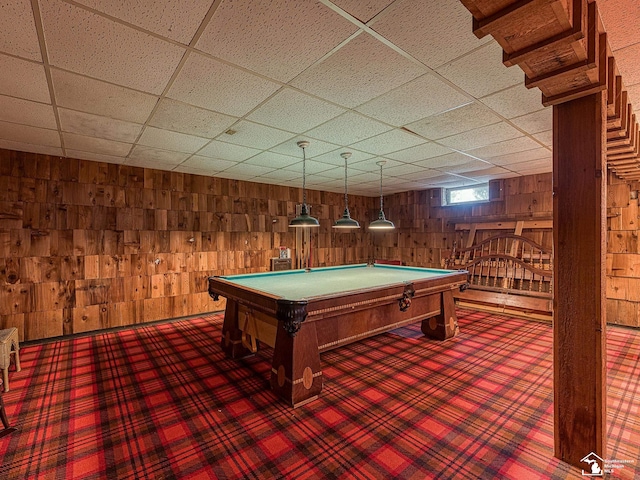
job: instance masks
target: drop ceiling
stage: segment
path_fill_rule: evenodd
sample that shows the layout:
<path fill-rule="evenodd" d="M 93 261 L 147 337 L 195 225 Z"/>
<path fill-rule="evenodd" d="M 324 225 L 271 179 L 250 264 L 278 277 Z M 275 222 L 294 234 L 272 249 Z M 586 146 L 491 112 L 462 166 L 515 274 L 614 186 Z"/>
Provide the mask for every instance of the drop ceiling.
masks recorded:
<path fill-rule="evenodd" d="M 469 185 L 493 179 L 551 171 L 551 108 L 542 108 L 540 91 L 525 89 L 522 70 L 501 65 L 502 49 L 489 37 L 480 40 L 471 33 L 471 15 L 458 0 L 271 0 L 148 0 L 144 1 L 98 0 L 0 0 L 0 148 L 281 185 L 302 185 L 302 153 L 295 143 L 303 139 L 311 141 L 306 151 L 307 187 L 340 193 L 344 187 L 343 151 L 353 152 L 349 162 L 349 192 L 373 197 L 379 193 L 378 160 L 384 160 L 384 193 L 439 187 Z M 633 104 L 640 102 L 640 6 L 632 0 L 598 0 L 605 27 Z"/>

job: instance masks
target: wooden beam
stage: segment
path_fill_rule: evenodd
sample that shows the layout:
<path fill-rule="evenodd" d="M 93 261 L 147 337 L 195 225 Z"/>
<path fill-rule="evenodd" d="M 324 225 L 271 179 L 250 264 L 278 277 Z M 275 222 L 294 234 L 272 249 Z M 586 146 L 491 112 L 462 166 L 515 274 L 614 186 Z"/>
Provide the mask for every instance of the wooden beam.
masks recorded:
<path fill-rule="evenodd" d="M 544 93 L 549 86 L 539 88 L 543 91 L 543 105 L 548 106 L 571 101 L 578 98 L 591 95 L 606 90 L 607 70 L 607 65 L 606 48 L 607 42 L 605 33 L 598 34 L 596 29 L 597 47 L 597 67 L 588 71 L 591 82 L 582 87 L 576 88 L 572 88 L 562 93 L 549 96 Z M 589 4 L 590 12 L 596 9 L 595 4 Z M 562 81 L 572 86 L 572 82 L 567 82 L 566 78 Z M 594 72 L 597 73 L 596 78 L 590 78 Z M 597 28 L 590 25 L 590 28 Z"/>
<path fill-rule="evenodd" d="M 523 7 L 533 10 L 537 8 L 555 3 L 556 0 L 517 0 L 500 10 L 481 20 L 477 20 L 474 16 L 473 25 L 473 32 L 478 38 L 482 38 L 493 31 L 499 28 L 501 24 L 512 22 L 517 22 L 522 14 Z"/>
<path fill-rule="evenodd" d="M 559 52 L 569 47 L 574 49 L 576 55 L 583 47 L 578 43 L 585 38 L 585 31 L 586 15 L 583 15 L 583 5 L 586 11 L 586 3 L 582 0 L 573 0 L 572 19 L 570 28 L 558 34 L 545 39 L 542 41 L 528 46 L 512 53 L 503 52 L 503 64 L 507 67 L 519 64 L 527 74 L 532 74 L 531 69 L 525 64 L 536 57 L 540 58 L 547 57 L 551 54 L 559 57 L 556 52 Z"/>
<path fill-rule="evenodd" d="M 475 223 L 476 224 L 466 223 L 455 223 L 455 230 L 470 230 L 473 224 L 475 226 L 475 230 L 515 230 L 519 222 L 522 222 L 522 229 L 526 230 L 529 229 L 553 229 L 553 220 L 532 220 L 518 221 L 514 220 L 512 221 L 498 221 Z"/>
<path fill-rule="evenodd" d="M 606 92 L 601 92 L 553 106 L 554 254 L 554 432 L 555 456 L 578 468 L 585 468 L 581 459 L 592 452 L 606 459 L 606 307 L 605 290 L 606 258 L 606 166 L 605 162 L 606 138 Z"/>
<path fill-rule="evenodd" d="M 620 94 L 620 102 L 619 115 L 612 117 L 608 117 L 607 124 L 608 133 L 612 133 L 618 131 L 622 131 L 622 135 L 629 125 L 629 120 L 632 113 L 632 105 L 628 101 L 628 93 L 626 90 L 622 90 Z"/>

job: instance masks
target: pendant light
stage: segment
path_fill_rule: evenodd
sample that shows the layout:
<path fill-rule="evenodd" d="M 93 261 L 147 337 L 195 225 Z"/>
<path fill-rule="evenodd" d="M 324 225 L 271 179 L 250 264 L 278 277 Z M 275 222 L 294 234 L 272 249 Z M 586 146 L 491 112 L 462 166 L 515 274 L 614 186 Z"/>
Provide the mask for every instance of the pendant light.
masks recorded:
<path fill-rule="evenodd" d="M 342 229 L 357 229 L 361 227 L 358 222 L 350 217 L 350 213 L 348 207 L 348 201 L 347 178 L 347 160 L 351 157 L 352 153 L 350 152 L 344 152 L 339 155 L 344 159 L 345 167 L 345 176 L 344 174 L 345 182 L 344 194 L 345 204 L 345 208 L 343 216 L 339 219 L 336 222 L 333 226 L 333 228 Z"/>
<path fill-rule="evenodd" d="M 302 187 L 303 193 L 303 201 L 301 209 L 301 213 L 290 222 L 289 227 L 302 228 L 308 228 L 319 227 L 319 223 L 317 219 L 309 215 L 308 212 L 306 202 L 306 159 L 305 148 L 309 146 L 309 141 L 300 141 L 296 143 L 303 151 L 303 183 Z"/>
<path fill-rule="evenodd" d="M 388 230 L 395 229 L 395 225 L 390 221 L 386 219 L 383 210 L 383 203 L 382 180 L 382 168 L 386 163 L 386 161 L 378 161 L 377 163 L 380 167 L 380 209 L 378 219 L 370 223 L 369 229 L 382 230 Z"/>

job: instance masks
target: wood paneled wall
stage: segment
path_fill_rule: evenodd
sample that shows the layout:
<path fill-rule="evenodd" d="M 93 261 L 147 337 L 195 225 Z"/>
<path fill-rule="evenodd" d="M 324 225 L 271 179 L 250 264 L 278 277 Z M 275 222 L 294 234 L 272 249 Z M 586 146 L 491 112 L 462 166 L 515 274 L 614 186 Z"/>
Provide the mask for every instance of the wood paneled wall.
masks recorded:
<path fill-rule="evenodd" d="M 397 225 L 394 232 L 372 234 L 375 258 L 398 259 L 408 265 L 422 266 L 439 268 L 455 242 L 465 246 L 469 231 L 455 231 L 455 223 L 489 222 L 543 218 L 551 218 L 553 214 L 552 174 L 516 177 L 504 180 L 504 195 L 502 200 L 467 206 L 439 206 L 438 195 L 432 190 L 395 194 L 385 198 L 385 214 Z M 640 247 L 639 234 L 640 216 L 639 200 L 640 182 L 627 182 L 610 174 L 608 190 L 607 291 L 607 322 L 640 328 Z M 548 248 L 552 248 L 553 242 L 551 229 L 523 230 L 523 235 Z M 476 233 L 476 243 L 500 231 L 484 230 Z"/>
<path fill-rule="evenodd" d="M 640 262 L 639 221 L 638 190 L 640 190 L 640 182 L 636 181 L 628 182 L 620 179 L 610 172 L 607 203 L 608 209 L 607 268 L 607 322 L 629 326 L 640 327 Z"/>
<path fill-rule="evenodd" d="M 503 193 L 498 200 L 470 205 L 441 206 L 439 189 L 399 193 L 385 198 L 385 212 L 388 219 L 394 222 L 397 228 L 394 232 L 372 234 L 374 246 L 374 254 L 375 258 L 398 259 L 408 265 L 440 268 L 445 257 L 457 241 L 459 245 L 465 245 L 470 232 L 456 231 L 455 225 L 459 223 L 492 222 L 512 220 L 529 220 L 539 218 L 552 218 L 552 178 L 551 173 L 510 178 L 503 181 Z M 550 249 L 553 241 L 551 229 L 543 230 L 525 230 L 522 234 Z M 500 232 L 485 230 L 476 234 L 476 242 Z"/>
<path fill-rule="evenodd" d="M 223 303 L 216 303 L 206 294 L 208 276 L 267 271 L 280 246 L 295 247 L 294 231 L 287 226 L 301 200 L 301 189 L 10 151 L 0 149 L 0 328 L 17 326 L 22 340 L 33 340 L 203 313 L 223 308 Z M 312 266 L 322 266 L 364 262 L 373 259 L 398 259 L 408 265 L 439 267 L 455 242 L 465 245 L 469 232 L 456 230 L 455 223 L 465 223 L 548 218 L 552 216 L 552 177 L 548 174 L 504 179 L 501 200 L 466 206 L 441 206 L 433 190 L 405 192 L 385 197 L 385 213 L 398 227 L 392 232 L 335 233 L 330 227 L 343 211 L 342 194 L 308 191 L 308 202 L 322 226 L 312 237 Z M 638 327 L 640 323 L 640 246 L 638 239 L 638 182 L 628 183 L 611 176 L 608 197 L 609 212 L 607 305 L 609 322 Z M 349 196 L 351 214 L 365 226 L 377 216 L 377 198 Z M 549 248 L 552 244 L 551 230 L 525 230 L 522 234 Z M 499 232 L 487 230 L 476 232 L 476 242 Z"/>
<path fill-rule="evenodd" d="M 303 196 L 299 188 L 277 186 L 4 150 L 0 150 L 0 328 L 18 327 L 21 340 L 33 340 L 190 315 L 219 310 L 224 304 L 213 302 L 206 292 L 208 276 L 267 271 L 270 267 L 270 258 L 278 255 L 278 246 L 295 247 L 294 231 L 287 226 Z M 343 214 L 342 194 L 308 191 L 308 201 L 322 225 L 313 240 L 313 265 L 320 266 L 367 261 L 372 256 L 369 238 L 364 229 L 358 233 L 334 233 L 330 225 Z M 371 198 L 353 196 L 349 198 L 352 215 L 365 223 L 376 201 Z"/>

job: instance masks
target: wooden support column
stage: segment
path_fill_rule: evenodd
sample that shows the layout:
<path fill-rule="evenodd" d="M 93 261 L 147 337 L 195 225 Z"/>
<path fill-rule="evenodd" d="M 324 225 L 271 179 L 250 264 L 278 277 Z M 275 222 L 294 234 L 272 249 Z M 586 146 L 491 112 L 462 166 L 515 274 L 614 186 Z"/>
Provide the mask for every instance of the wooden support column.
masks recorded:
<path fill-rule="evenodd" d="M 600 92 L 553 106 L 553 114 L 554 270 L 554 431 L 555 457 L 584 470 L 589 466 L 580 460 L 591 452 L 606 460 L 606 307 L 605 303 L 606 205 L 606 93 Z"/>

